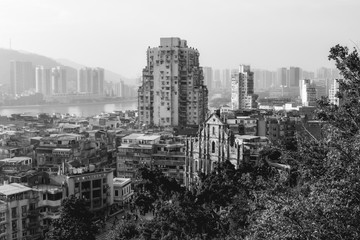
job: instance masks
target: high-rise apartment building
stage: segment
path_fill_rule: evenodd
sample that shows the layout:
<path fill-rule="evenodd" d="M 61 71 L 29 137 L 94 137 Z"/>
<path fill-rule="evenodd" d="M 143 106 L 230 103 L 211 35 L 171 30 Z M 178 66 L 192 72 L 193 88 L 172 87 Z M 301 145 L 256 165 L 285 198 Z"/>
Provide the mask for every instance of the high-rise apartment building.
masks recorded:
<path fill-rule="evenodd" d="M 332 69 L 323 67 L 322 67 L 316 70 L 316 78 L 321 79 L 332 79 Z"/>
<path fill-rule="evenodd" d="M 67 89 L 67 72 L 65 68 L 60 66 L 59 66 L 51 69 L 52 83 L 52 93 L 55 94 L 65 94 Z"/>
<path fill-rule="evenodd" d="M 66 66 L 63 67 L 66 69 L 67 84 L 66 82 L 66 93 L 77 93 L 78 91 L 78 73 L 77 69 L 76 69 Z"/>
<path fill-rule="evenodd" d="M 35 82 L 35 75 L 33 66 L 31 62 L 11 61 L 10 64 L 10 88 L 11 94 L 16 95 L 22 94 L 24 91 L 31 90 L 35 90 L 36 85 Z"/>
<path fill-rule="evenodd" d="M 78 86 L 79 92 L 85 93 L 89 93 L 102 95 L 104 91 L 104 69 L 102 68 L 90 68 L 86 67 L 79 70 L 79 79 Z"/>
<path fill-rule="evenodd" d="M 233 110 L 242 109 L 250 109 L 255 107 L 254 90 L 254 73 L 250 71 L 250 66 L 248 65 L 240 65 L 238 74 L 236 72 L 232 74 L 232 79 L 231 102 L 232 108 Z"/>
<path fill-rule="evenodd" d="M 301 69 L 298 67 L 290 67 L 289 70 L 289 83 L 290 87 L 299 87 L 300 76 L 301 74 Z"/>
<path fill-rule="evenodd" d="M 35 69 L 36 88 L 36 92 L 41 93 L 44 95 L 51 95 L 52 93 L 52 83 L 51 70 L 50 68 L 46 68 L 43 66 L 37 66 Z"/>
<path fill-rule="evenodd" d="M 285 68 L 279 68 L 277 72 L 277 77 L 278 81 L 277 82 L 278 86 L 280 86 L 284 87 L 288 85 L 287 76 L 287 69 Z"/>
<path fill-rule="evenodd" d="M 221 80 L 220 69 L 215 69 L 214 72 L 214 81 L 217 82 L 221 83 Z"/>
<path fill-rule="evenodd" d="M 229 69 L 223 69 L 222 72 L 222 85 L 227 89 L 229 89 L 231 86 L 231 70 Z"/>
<path fill-rule="evenodd" d="M 208 95 L 208 91 L 203 82 L 203 71 L 199 63 L 199 54 L 198 50 L 187 46 L 187 41 L 179 38 L 160 38 L 160 47 L 150 48 L 147 49 L 147 64 L 143 71 L 143 81 L 138 90 L 138 101 L 139 123 L 143 124 L 161 126 L 174 126 L 197 125 L 204 121 L 207 113 Z"/>
<path fill-rule="evenodd" d="M 316 99 L 317 95 L 316 90 L 316 85 L 309 79 L 303 79 L 305 80 L 301 80 L 301 87 L 300 85 L 302 105 L 305 106 L 315 106 L 316 104 Z"/>
<path fill-rule="evenodd" d="M 269 90 L 269 88 L 274 87 L 276 84 L 276 72 L 260 69 L 255 69 L 253 70 L 254 74 L 254 91 L 260 91 Z"/>
<path fill-rule="evenodd" d="M 79 70 L 78 85 L 79 92 L 84 93 L 90 93 L 91 91 L 91 84 L 92 72 L 92 68 L 91 68 L 86 67 Z"/>
<path fill-rule="evenodd" d="M 125 93 L 124 95 L 124 83 L 121 79 L 119 82 L 115 83 L 115 92 L 114 92 L 116 97 L 124 97 Z"/>

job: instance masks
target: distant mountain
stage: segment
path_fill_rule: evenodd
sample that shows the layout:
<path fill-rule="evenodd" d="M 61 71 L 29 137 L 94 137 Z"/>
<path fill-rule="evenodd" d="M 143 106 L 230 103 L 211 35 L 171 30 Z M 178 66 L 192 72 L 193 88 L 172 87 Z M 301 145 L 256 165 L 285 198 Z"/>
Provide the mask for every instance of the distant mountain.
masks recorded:
<path fill-rule="evenodd" d="M 47 57 L 36 54 L 24 52 L 25 51 L 19 51 L 8 49 L 4 49 L 0 48 L 0 84 L 2 84 L 6 86 L 9 86 L 10 80 L 10 61 L 14 60 L 21 61 L 27 61 L 32 62 L 34 66 L 38 65 L 42 65 L 49 68 L 54 67 L 59 65 L 59 63 L 52 59 Z"/>
<path fill-rule="evenodd" d="M 79 69 L 86 66 L 69 60 L 63 59 L 59 59 L 55 60 L 48 57 L 36 54 L 23 51 L 19 51 L 10 49 L 4 49 L 0 48 L 0 86 L 3 85 L 5 89 L 9 87 L 10 83 L 10 61 L 14 60 L 21 61 L 28 61 L 33 63 L 33 66 L 42 65 L 48 68 L 59 66 L 59 65 L 66 66 L 76 69 Z M 134 86 L 137 85 L 138 81 L 137 79 L 132 79 L 126 78 L 121 75 L 105 69 L 105 80 L 108 81 L 117 82 L 123 80 L 125 84 Z"/>
<path fill-rule="evenodd" d="M 105 80 L 109 82 L 118 82 L 121 80 L 123 80 L 125 84 L 130 85 L 137 85 L 137 79 L 133 79 L 127 78 L 117 73 L 115 73 L 109 70 L 105 69 Z M 72 61 L 67 59 L 56 59 L 56 61 L 63 65 L 68 66 L 69 66 L 78 70 L 86 66 Z"/>
<path fill-rule="evenodd" d="M 86 66 L 84 65 L 82 65 L 78 63 L 65 59 L 56 59 L 57 62 L 65 66 L 68 66 L 74 68 L 78 70 Z"/>

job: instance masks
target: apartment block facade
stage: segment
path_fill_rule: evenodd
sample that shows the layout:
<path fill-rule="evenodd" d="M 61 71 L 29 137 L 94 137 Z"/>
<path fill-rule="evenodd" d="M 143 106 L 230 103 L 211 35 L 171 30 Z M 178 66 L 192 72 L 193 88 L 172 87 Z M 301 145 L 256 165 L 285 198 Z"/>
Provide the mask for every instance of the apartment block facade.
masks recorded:
<path fill-rule="evenodd" d="M 316 86 L 314 82 L 309 79 L 303 79 L 305 80 L 301 80 L 301 84 L 300 88 L 301 90 L 301 95 L 302 105 L 307 107 L 310 106 L 314 106 L 316 105 L 316 101 L 317 95 Z"/>
<path fill-rule="evenodd" d="M 35 90 L 36 85 L 35 82 L 35 77 L 34 70 L 33 66 L 31 62 L 11 61 L 10 64 L 10 90 L 11 94 L 15 95 L 19 95 L 29 90 Z"/>
<path fill-rule="evenodd" d="M 104 69 L 102 68 L 90 68 L 86 67 L 79 70 L 79 75 L 78 86 L 79 92 L 84 93 L 90 93 L 99 95 L 103 95 L 104 91 Z"/>
<path fill-rule="evenodd" d="M 198 50 L 188 46 L 186 41 L 179 38 L 161 38 L 159 47 L 147 49 L 147 65 L 143 70 L 143 79 L 142 84 L 138 90 L 138 100 L 139 124 L 159 126 L 175 126 L 198 125 L 204 121 L 207 113 L 208 97 L 208 90 L 203 81 L 203 71 L 199 63 L 199 54 Z"/>
<path fill-rule="evenodd" d="M 233 110 L 244 109 L 248 109 L 255 108 L 256 106 L 254 95 L 254 73 L 250 69 L 250 65 L 240 65 L 239 72 L 232 73 L 231 90 L 231 104 Z"/>

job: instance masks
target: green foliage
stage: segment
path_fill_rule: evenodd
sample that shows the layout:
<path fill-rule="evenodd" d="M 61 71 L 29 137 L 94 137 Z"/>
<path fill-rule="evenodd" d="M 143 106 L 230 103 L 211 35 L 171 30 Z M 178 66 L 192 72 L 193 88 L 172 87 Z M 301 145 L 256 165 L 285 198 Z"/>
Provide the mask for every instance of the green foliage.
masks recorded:
<path fill-rule="evenodd" d="M 97 229 L 92 220 L 92 215 L 87 208 L 83 199 L 79 199 L 72 195 L 68 198 L 63 200 L 61 211 L 60 218 L 53 221 L 52 225 L 49 232 L 47 232 L 45 239 L 54 240 L 80 240 L 78 239 L 90 240 L 95 239 L 95 234 L 97 233 Z"/>
<path fill-rule="evenodd" d="M 135 186 L 135 192 L 134 203 L 139 209 L 143 214 L 150 211 L 155 210 L 160 201 L 166 201 L 170 199 L 175 194 L 183 192 L 184 190 L 175 179 L 166 177 L 159 169 L 151 170 L 147 168 L 140 168 L 139 171 L 138 181 L 136 181 Z"/>
<path fill-rule="evenodd" d="M 339 90 L 340 106 L 333 105 L 326 99 L 321 99 L 318 103 L 317 117 L 326 123 L 324 130 L 324 138 L 319 140 L 299 139 L 297 154 L 293 156 L 300 179 L 295 186 L 288 186 L 280 181 L 270 181 L 268 187 L 263 191 L 255 193 L 256 199 L 253 204 L 255 210 L 252 214 L 252 222 L 250 226 L 250 236 L 254 239 L 360 239 L 360 229 L 360 150 L 359 146 L 360 142 L 359 128 L 360 116 L 359 100 L 360 94 L 360 62 L 356 49 L 351 54 L 346 47 L 336 46 L 331 49 L 329 59 L 334 60 L 344 79 L 339 81 Z"/>
<path fill-rule="evenodd" d="M 138 239 L 140 235 L 140 229 L 136 224 L 135 222 L 129 221 L 121 221 L 116 227 L 116 229 L 112 230 L 108 233 L 106 238 L 108 239 L 121 240 L 125 240 Z"/>

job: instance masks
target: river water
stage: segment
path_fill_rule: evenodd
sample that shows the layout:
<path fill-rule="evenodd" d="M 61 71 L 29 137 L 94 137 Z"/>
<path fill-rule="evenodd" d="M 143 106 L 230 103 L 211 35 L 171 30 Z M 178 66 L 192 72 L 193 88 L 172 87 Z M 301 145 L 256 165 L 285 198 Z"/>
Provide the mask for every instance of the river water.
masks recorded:
<path fill-rule="evenodd" d="M 81 116 L 85 117 L 92 116 L 99 114 L 103 112 L 107 112 L 131 110 L 137 110 L 137 100 L 129 101 L 109 103 L 110 102 L 104 103 L 90 103 L 72 104 L 50 105 L 40 105 L 22 106 L 0 107 L 0 116 L 11 116 L 11 114 L 28 113 L 50 113 L 48 114 L 56 113 L 60 113 L 64 114 L 65 113 L 74 114 L 77 116 Z"/>

